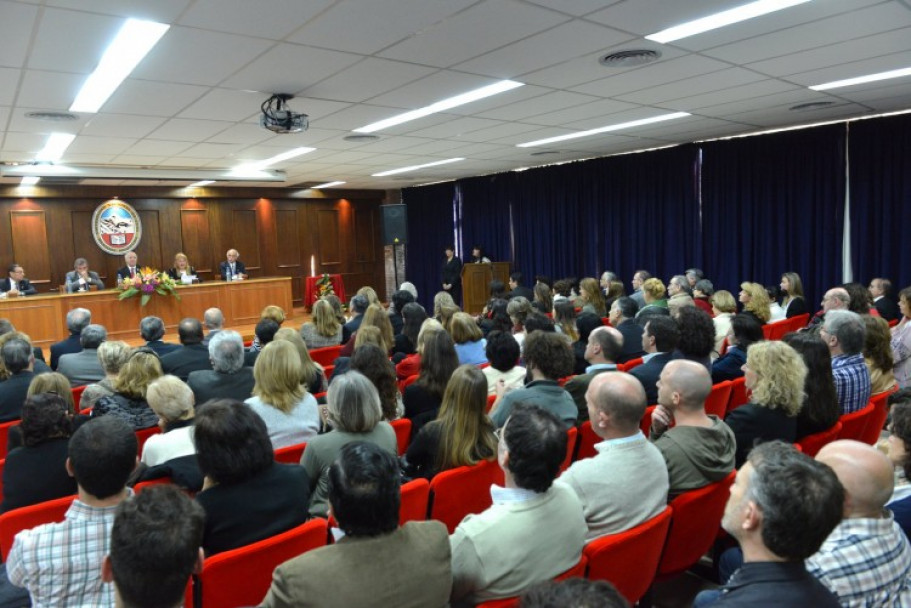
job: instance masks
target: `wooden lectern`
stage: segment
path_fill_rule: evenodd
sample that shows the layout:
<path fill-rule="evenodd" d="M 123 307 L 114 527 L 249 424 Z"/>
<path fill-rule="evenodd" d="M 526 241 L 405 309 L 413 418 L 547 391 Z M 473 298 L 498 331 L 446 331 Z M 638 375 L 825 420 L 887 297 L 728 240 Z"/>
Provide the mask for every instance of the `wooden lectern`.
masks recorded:
<path fill-rule="evenodd" d="M 489 284 L 494 279 L 500 280 L 508 287 L 510 268 L 509 262 L 478 263 L 467 263 L 463 265 L 461 275 L 464 306 L 463 310 L 471 314 L 477 314 L 481 312 L 490 297 Z"/>

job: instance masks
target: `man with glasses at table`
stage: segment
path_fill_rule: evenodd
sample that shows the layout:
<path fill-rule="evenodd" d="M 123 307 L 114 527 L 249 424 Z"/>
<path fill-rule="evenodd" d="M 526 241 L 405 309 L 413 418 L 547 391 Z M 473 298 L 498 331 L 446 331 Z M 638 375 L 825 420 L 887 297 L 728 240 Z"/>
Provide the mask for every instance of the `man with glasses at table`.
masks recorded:
<path fill-rule="evenodd" d="M 25 272 L 22 266 L 16 263 L 12 263 L 8 268 L 9 277 L 0 281 L 0 293 L 6 294 L 6 296 L 20 296 L 31 295 L 37 293 L 36 289 L 25 277 Z"/>

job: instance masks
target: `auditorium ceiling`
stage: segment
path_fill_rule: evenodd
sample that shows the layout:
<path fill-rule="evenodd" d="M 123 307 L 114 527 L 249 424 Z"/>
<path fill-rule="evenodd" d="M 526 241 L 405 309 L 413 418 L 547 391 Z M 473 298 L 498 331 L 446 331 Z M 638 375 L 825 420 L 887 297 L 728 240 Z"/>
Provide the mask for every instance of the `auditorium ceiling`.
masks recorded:
<path fill-rule="evenodd" d="M 817 0 L 664 44 L 644 38 L 660 30 L 745 3 L 739 0 L 0 0 L 0 163 L 32 163 L 52 132 L 77 135 L 57 164 L 113 168 L 114 180 L 82 179 L 83 184 L 148 184 L 186 186 L 191 181 L 136 181 L 136 169 L 226 170 L 306 146 L 316 150 L 270 167 L 287 174 L 285 183 L 251 183 L 298 189 L 339 180 L 348 188 L 388 189 L 800 125 L 911 110 L 911 76 L 821 91 L 808 88 L 823 83 L 911 67 L 911 0 Z M 151 20 L 172 26 L 96 113 L 76 112 L 74 120 L 56 122 L 27 117 L 28 113 L 67 112 L 81 87 L 127 18 Z M 373 141 L 349 141 L 357 128 L 507 79 L 525 86 L 373 133 Z M 259 126 L 261 103 L 273 93 L 293 93 L 290 109 L 309 115 L 309 130 L 294 134 L 275 134 Z M 598 60 L 607 54 L 635 50 L 658 51 L 658 61 L 638 66 L 605 66 Z M 614 125 L 622 127 L 600 134 L 527 147 L 518 144 Z M 464 159 L 380 178 L 375 173 L 456 158 Z M 621 125 L 681 111 L 690 115 L 641 127 Z M 17 185 L 21 178 L 3 177 L 0 184 Z"/>

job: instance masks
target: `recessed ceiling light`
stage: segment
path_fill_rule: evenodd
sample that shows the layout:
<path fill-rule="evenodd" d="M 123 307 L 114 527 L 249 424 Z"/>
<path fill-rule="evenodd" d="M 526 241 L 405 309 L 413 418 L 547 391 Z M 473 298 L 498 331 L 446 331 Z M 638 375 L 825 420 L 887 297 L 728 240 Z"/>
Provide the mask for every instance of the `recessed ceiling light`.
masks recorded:
<path fill-rule="evenodd" d="M 790 107 L 789 110 L 792 111 L 807 111 L 819 109 L 833 105 L 837 102 L 833 101 L 816 101 L 814 102 L 810 102 L 798 104 Z"/>
<path fill-rule="evenodd" d="M 646 39 L 661 43 L 667 43 L 761 16 L 798 5 L 810 0 L 758 0 L 734 8 L 697 19 L 645 36 Z"/>
<path fill-rule="evenodd" d="M 397 115 L 353 130 L 357 133 L 369 133 L 384 129 L 463 105 L 523 86 L 524 83 L 508 80 L 503 80 L 496 83 L 441 100 L 430 105 Z"/>
<path fill-rule="evenodd" d="M 58 161 L 75 138 L 75 134 L 65 133 L 53 133 L 48 138 L 43 149 L 37 153 L 35 160 L 39 162 L 48 162 L 52 163 Z"/>
<path fill-rule="evenodd" d="M 466 159 L 462 157 L 457 158 L 453 158 L 417 165 L 394 169 L 374 174 L 371 175 L 374 177 L 382 177 L 421 169 L 431 167 L 457 162 L 464 160 Z"/>
<path fill-rule="evenodd" d="M 644 119 L 636 120 L 579 132 L 517 144 L 517 147 L 532 147 L 562 141 L 585 137 L 619 130 L 623 130 L 641 126 L 690 116 L 690 114 L 685 112 L 675 112 L 677 113 L 666 114 Z"/>
<path fill-rule="evenodd" d="M 342 185 L 346 183 L 345 181 L 333 181 L 325 183 L 318 185 L 312 186 L 311 189 L 317 189 L 330 188 L 336 186 Z"/>
<path fill-rule="evenodd" d="M 381 138 L 377 135 L 365 134 L 354 134 L 343 137 L 343 141 L 354 142 L 367 142 L 379 140 Z"/>
<path fill-rule="evenodd" d="M 903 77 L 911 75 L 911 68 L 904 68 L 847 79 L 829 82 L 823 84 L 810 86 L 809 89 L 819 91 L 861 84 L 878 81 Z"/>
<path fill-rule="evenodd" d="M 648 49 L 633 49 L 614 52 L 603 56 L 599 58 L 599 63 L 607 67 L 614 68 L 625 68 L 643 65 L 657 61 L 662 55 L 660 51 Z"/>
<path fill-rule="evenodd" d="M 299 147 L 260 161 L 245 163 L 232 170 L 235 172 L 244 173 L 260 171 L 274 164 L 312 152 L 317 148 L 307 147 Z"/>
<path fill-rule="evenodd" d="M 169 29 L 171 25 L 133 19 L 128 19 L 105 51 L 97 67 L 82 86 L 69 110 L 73 112 L 97 112 L 123 81 Z"/>
<path fill-rule="evenodd" d="M 215 181 L 213 180 L 202 180 L 190 184 L 186 187 L 191 188 L 197 188 L 206 186 L 215 183 Z"/>
<path fill-rule="evenodd" d="M 31 176 L 26 176 L 21 179 L 20 185 L 36 185 L 40 181 L 41 177 Z"/>
<path fill-rule="evenodd" d="M 65 112 L 39 111 L 34 112 L 29 112 L 25 114 L 25 117 L 30 119 L 57 122 L 74 121 L 79 118 L 77 115 Z"/>

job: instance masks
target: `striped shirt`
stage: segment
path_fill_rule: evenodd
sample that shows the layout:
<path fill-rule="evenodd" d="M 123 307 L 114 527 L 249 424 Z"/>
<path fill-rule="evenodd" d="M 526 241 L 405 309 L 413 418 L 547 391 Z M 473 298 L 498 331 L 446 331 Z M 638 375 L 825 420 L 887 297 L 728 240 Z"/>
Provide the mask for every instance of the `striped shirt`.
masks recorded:
<path fill-rule="evenodd" d="M 868 404 L 871 394 L 871 384 L 869 371 L 861 354 L 853 355 L 840 355 L 832 357 L 832 368 L 838 400 L 843 415 L 861 410 Z"/>

